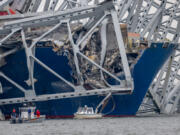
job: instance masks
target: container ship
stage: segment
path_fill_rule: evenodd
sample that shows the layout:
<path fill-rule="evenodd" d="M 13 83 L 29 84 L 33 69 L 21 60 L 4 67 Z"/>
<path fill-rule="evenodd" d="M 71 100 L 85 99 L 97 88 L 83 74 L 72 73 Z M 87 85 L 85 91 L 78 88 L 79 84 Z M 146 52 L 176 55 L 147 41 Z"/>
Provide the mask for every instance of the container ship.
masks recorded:
<path fill-rule="evenodd" d="M 42 38 L 33 46 L 32 50 L 33 56 L 29 57 L 28 50 L 34 42 L 34 35 L 38 36 L 39 33 L 43 34 L 45 29 L 43 28 L 28 28 L 26 22 L 31 19 L 30 15 L 26 18 L 20 18 L 17 23 L 23 22 L 25 23 L 20 25 L 24 28 L 24 30 L 20 29 L 13 33 L 0 47 L 0 54 L 2 54 L 0 61 L 0 84 L 1 88 L 0 99 L 0 109 L 7 118 L 12 113 L 12 109 L 22 107 L 24 103 L 34 104 L 39 109 L 42 114 L 47 116 L 47 118 L 72 118 L 79 107 L 87 105 L 96 109 L 107 117 L 135 116 L 153 80 L 169 57 L 173 54 L 176 48 L 176 44 L 172 44 L 167 42 L 150 42 L 145 39 L 141 39 L 139 34 L 128 32 L 127 26 L 126 24 L 116 25 L 113 12 L 111 12 L 112 20 L 110 19 L 105 20 L 91 32 L 85 41 L 81 43 L 86 46 L 80 50 L 78 54 L 74 53 L 74 46 L 71 44 L 78 44 L 78 41 L 81 40 L 80 35 L 84 35 L 88 30 L 84 27 L 83 23 L 76 24 L 76 22 L 69 26 L 69 23 L 62 23 L 59 29 L 47 36 Z M 126 57 L 123 56 L 122 52 L 123 48 L 119 48 L 119 38 L 123 39 L 125 47 Z M 17 22 L 13 20 L 8 24 L 3 25 L 4 32 L 8 31 L 10 26 Z M 125 66 L 124 57 L 128 62 L 127 67 Z M 103 38 L 104 33 L 106 33 L 106 42 Z M 101 4 L 100 9 L 102 5 L 107 8 L 107 3 L 104 4 Z M 122 35 L 116 34 L 121 30 Z M 113 27 L 122 28 L 118 30 Z M 130 74 L 127 77 L 128 69 Z M 108 11 L 110 7 L 108 2 Z M 55 96 L 51 99 L 51 95 Z"/>

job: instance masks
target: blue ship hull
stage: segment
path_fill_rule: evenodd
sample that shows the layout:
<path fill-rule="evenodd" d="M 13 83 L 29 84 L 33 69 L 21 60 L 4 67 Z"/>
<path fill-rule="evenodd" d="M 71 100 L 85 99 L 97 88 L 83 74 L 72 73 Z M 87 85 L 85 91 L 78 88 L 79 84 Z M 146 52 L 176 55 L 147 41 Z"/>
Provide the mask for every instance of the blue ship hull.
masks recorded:
<path fill-rule="evenodd" d="M 175 49 L 175 45 L 170 45 L 164 48 L 162 43 L 153 43 L 150 48 L 146 49 L 138 61 L 135 65 L 132 71 L 132 75 L 134 79 L 134 89 L 132 94 L 128 95 L 113 95 L 107 104 L 102 113 L 106 114 L 106 116 L 130 116 L 135 115 L 151 83 L 158 72 L 169 56 L 173 53 Z M 75 112 L 77 111 L 78 107 L 86 105 L 96 108 L 97 106 L 102 100 L 105 97 L 100 95 L 96 95 L 94 96 L 90 96 L 73 98 L 61 99 L 46 101 L 37 102 L 36 107 L 40 110 L 41 114 L 44 114 L 51 118 L 58 117 L 72 117 Z M 35 70 L 34 77 L 38 80 L 35 84 L 36 93 L 37 95 L 58 93 L 65 92 L 71 92 L 74 90 L 68 86 L 50 73 L 43 68 L 36 64 L 35 65 Z M 0 69 L 2 71 L 13 80 L 14 80 L 28 90 L 29 86 L 23 81 L 28 79 L 28 74 L 24 50 L 22 50 L 6 58 L 7 64 Z M 53 49 L 49 47 L 36 48 L 36 57 L 38 58 L 59 74 L 68 80 L 73 81 L 71 74 L 72 74 L 71 68 L 68 64 L 68 60 L 66 56 L 59 56 L 51 50 Z M 24 94 L 19 90 L 4 79 L 0 78 L 3 86 L 4 92 L 3 94 L 0 94 L 0 99 L 20 97 L 24 97 Z M 11 105 L 4 105 L 0 107 L 4 114 L 10 115 L 14 106 L 17 110 L 23 104 L 15 104 Z"/>

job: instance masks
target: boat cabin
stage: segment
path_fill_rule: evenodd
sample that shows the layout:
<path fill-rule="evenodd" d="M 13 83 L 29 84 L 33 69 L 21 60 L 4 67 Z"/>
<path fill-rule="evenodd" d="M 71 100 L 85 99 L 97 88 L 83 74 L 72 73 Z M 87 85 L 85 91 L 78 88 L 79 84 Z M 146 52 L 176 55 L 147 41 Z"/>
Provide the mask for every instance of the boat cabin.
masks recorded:
<path fill-rule="evenodd" d="M 20 117 L 23 119 L 30 119 L 28 118 L 32 119 L 35 118 L 35 115 L 34 115 L 36 107 L 21 107 L 20 109 L 19 107 Z"/>
<path fill-rule="evenodd" d="M 85 107 L 79 107 L 78 112 L 77 110 L 77 114 L 95 114 L 93 108 L 94 107 L 87 107 L 87 105 L 83 106 Z"/>

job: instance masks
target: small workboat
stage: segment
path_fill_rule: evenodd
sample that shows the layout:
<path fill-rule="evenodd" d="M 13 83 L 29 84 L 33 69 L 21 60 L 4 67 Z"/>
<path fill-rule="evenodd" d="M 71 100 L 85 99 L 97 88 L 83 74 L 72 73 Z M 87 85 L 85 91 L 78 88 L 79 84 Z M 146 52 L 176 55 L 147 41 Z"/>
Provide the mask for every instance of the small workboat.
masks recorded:
<path fill-rule="evenodd" d="M 10 123 L 12 124 L 23 123 L 39 123 L 45 120 L 45 115 L 36 116 L 35 113 L 35 111 L 36 107 L 22 107 L 18 109 L 20 110 L 19 111 L 20 113 L 18 117 L 15 115 L 11 115 Z"/>
<path fill-rule="evenodd" d="M 74 114 L 74 118 L 79 119 L 93 119 L 102 118 L 103 115 L 100 113 L 95 113 L 93 109 L 93 107 L 87 107 L 87 105 L 83 106 L 85 107 L 79 107 L 77 112 Z"/>

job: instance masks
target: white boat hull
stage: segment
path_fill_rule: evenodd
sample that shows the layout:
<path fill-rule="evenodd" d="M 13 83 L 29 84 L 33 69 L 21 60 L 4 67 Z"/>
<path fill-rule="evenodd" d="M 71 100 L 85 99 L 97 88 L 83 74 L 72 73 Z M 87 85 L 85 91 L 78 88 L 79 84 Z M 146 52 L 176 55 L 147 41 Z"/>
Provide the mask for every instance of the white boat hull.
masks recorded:
<path fill-rule="evenodd" d="M 102 114 L 75 114 L 74 117 L 76 119 L 96 119 L 104 117 L 102 115 Z"/>

